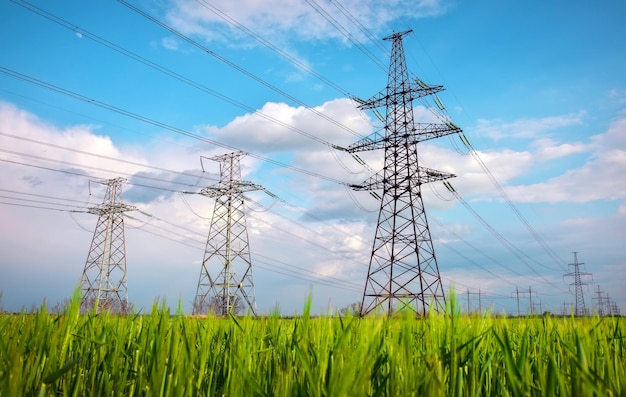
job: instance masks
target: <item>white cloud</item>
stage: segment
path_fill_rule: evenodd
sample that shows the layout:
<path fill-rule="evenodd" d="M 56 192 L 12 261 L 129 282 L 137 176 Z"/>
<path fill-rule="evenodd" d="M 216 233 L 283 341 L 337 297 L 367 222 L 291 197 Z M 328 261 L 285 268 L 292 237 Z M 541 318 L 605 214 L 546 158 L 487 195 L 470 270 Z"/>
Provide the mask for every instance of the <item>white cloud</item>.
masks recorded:
<path fill-rule="evenodd" d="M 169 50 L 175 51 L 179 49 L 180 48 L 180 44 L 178 39 L 170 36 L 171 37 L 166 37 L 162 38 L 161 43 L 163 47 Z"/>
<path fill-rule="evenodd" d="M 313 136 L 323 141 L 339 145 L 346 145 L 357 139 L 337 125 L 343 125 L 358 133 L 368 133 L 371 127 L 361 116 L 349 99 L 337 99 L 311 109 L 302 107 L 295 108 L 283 103 L 267 103 L 257 112 L 237 117 L 223 128 L 207 127 L 207 131 L 210 136 L 222 142 L 253 152 L 272 153 L 277 152 L 310 150 L 312 148 L 324 149 L 324 144 L 309 137 Z M 334 120 L 338 124 L 332 123 L 318 115 L 323 114 L 330 120 Z"/>
<path fill-rule="evenodd" d="M 209 41 L 241 38 L 244 34 L 236 27 L 238 23 L 261 37 L 284 42 L 290 37 L 306 41 L 313 40 L 336 39 L 344 42 L 348 41 L 346 30 L 353 36 L 363 41 L 364 33 L 350 21 L 353 17 L 366 29 L 375 33 L 386 27 L 392 21 L 399 18 L 417 18 L 438 15 L 446 11 L 447 6 L 445 2 L 440 0 L 421 0 L 417 1 L 397 0 L 384 2 L 355 0 L 344 1 L 340 4 L 332 2 L 320 1 L 308 3 L 303 0 L 272 0 L 264 1 L 248 0 L 236 2 L 222 0 L 209 3 L 184 0 L 178 0 L 167 14 L 169 22 L 184 33 L 200 35 Z M 338 24 L 345 29 L 343 33 L 331 25 Z M 333 16 L 331 22 L 323 16 L 327 13 Z"/>
<path fill-rule="evenodd" d="M 607 132 L 592 137 L 590 145 L 586 146 L 592 151 L 589 159 L 578 167 L 572 168 L 561 175 L 539 183 L 519 186 L 512 186 L 506 189 L 512 197 L 523 202 L 569 202 L 582 203 L 597 200 L 617 200 L 626 198 L 626 184 L 621 182 L 626 171 L 626 119 L 621 119 L 611 124 Z M 543 157 L 541 152 L 539 157 Z M 583 147 L 579 145 L 579 149 Z"/>
<path fill-rule="evenodd" d="M 620 216 L 626 216 L 626 203 L 622 203 L 619 207 L 617 214 Z"/>
<path fill-rule="evenodd" d="M 545 133 L 552 130 L 582 123 L 585 112 L 580 112 L 564 115 L 547 117 L 536 119 L 522 119 L 512 122 L 504 123 L 498 120 L 488 120 L 480 119 L 474 133 L 480 136 L 487 136 L 494 140 L 498 140 L 506 138 L 516 138 L 535 139 L 543 137 Z"/>
<path fill-rule="evenodd" d="M 549 161 L 569 156 L 574 154 L 583 153 L 589 150 L 589 146 L 580 142 L 564 143 L 560 144 L 552 139 L 547 138 L 545 139 L 538 139 L 533 143 L 533 147 L 536 153 L 536 157 L 537 161 Z"/>

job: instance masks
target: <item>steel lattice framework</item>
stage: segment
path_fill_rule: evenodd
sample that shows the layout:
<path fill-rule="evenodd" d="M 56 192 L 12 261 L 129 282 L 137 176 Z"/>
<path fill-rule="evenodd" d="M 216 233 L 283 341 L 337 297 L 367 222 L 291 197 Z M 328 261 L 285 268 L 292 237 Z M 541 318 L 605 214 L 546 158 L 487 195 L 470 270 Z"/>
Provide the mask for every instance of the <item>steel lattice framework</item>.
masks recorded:
<path fill-rule="evenodd" d="M 105 196 L 101 205 L 89 208 L 88 212 L 99 216 L 81 279 L 81 285 L 82 295 L 81 308 L 83 312 L 94 310 L 98 311 L 105 310 L 117 313 L 127 313 L 129 309 L 128 300 L 126 257 L 123 212 L 136 210 L 136 207 L 122 203 L 122 184 L 125 180 L 122 177 L 98 182 L 106 186 Z"/>
<path fill-rule="evenodd" d="M 211 312 L 220 315 L 228 315 L 248 308 L 256 316 L 256 303 L 248 236 L 245 215 L 244 193 L 264 189 L 259 185 L 241 180 L 240 158 L 245 154 L 239 151 L 209 158 L 220 163 L 220 179 L 217 184 L 200 190 L 200 194 L 215 199 L 215 204 L 205 251 L 200 273 L 193 309 L 193 314 L 204 314 Z"/>
<path fill-rule="evenodd" d="M 569 276 L 574 277 L 574 282 L 569 285 L 574 286 L 576 302 L 575 303 L 575 310 L 574 314 L 577 316 L 584 316 L 588 315 L 588 313 L 585 304 L 583 290 L 583 285 L 587 285 L 587 283 L 583 282 L 581 277 L 586 276 L 591 276 L 591 273 L 585 272 L 581 272 L 580 267 L 585 263 L 579 263 L 577 257 L 577 252 L 573 252 L 574 256 L 574 263 L 570 263 L 569 266 L 574 266 L 574 271 L 570 273 L 565 274 L 564 276 Z"/>
<path fill-rule="evenodd" d="M 421 184 L 453 178 L 455 175 L 419 166 L 417 143 L 462 131 L 441 114 L 442 123 L 416 123 L 414 119 L 412 100 L 435 94 L 443 90 L 443 86 L 431 86 L 418 79 L 411 80 L 407 68 L 401 38 L 412 31 L 407 31 L 384 38 L 393 41 L 387 89 L 366 101 L 359 100 L 361 109 L 373 109 L 384 106 L 386 110 L 384 134 L 375 133 L 349 146 L 347 150 L 352 153 L 383 148 L 385 157 L 383 170 L 362 183 L 351 187 L 356 190 L 382 190 L 382 195 L 377 225 L 361 307 L 361 316 L 382 308 L 389 315 L 396 311 L 413 310 L 419 315 L 426 315 L 430 309 L 441 312 L 445 307 L 445 298 L 421 192 Z"/>

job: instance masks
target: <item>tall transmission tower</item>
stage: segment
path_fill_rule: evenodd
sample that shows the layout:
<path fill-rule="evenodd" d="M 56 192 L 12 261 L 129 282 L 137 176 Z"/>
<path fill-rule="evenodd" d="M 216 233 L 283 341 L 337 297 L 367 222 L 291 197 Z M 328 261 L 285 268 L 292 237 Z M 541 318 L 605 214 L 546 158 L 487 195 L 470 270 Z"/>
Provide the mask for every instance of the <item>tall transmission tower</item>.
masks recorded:
<path fill-rule="evenodd" d="M 569 285 L 574 286 L 575 290 L 575 309 L 574 314 L 577 316 L 585 316 L 588 314 L 585 305 L 583 290 L 583 286 L 588 284 L 582 281 L 581 276 L 591 276 L 591 273 L 583 272 L 580 271 L 580 267 L 585 263 L 579 263 L 577 257 L 577 252 L 573 252 L 574 256 L 574 263 L 570 263 L 569 266 L 574 266 L 574 271 L 566 274 L 563 276 L 569 276 L 574 277 L 574 282 Z"/>
<path fill-rule="evenodd" d="M 220 178 L 217 184 L 202 189 L 199 194 L 216 199 L 193 307 L 193 314 L 204 314 L 211 312 L 220 315 L 226 315 L 248 309 L 256 316 L 256 302 L 248 237 L 245 215 L 244 193 L 257 190 L 265 190 L 262 186 L 241 180 L 240 158 L 245 154 L 239 151 L 212 157 L 208 159 L 220 162 Z"/>
<path fill-rule="evenodd" d="M 89 208 L 88 212 L 99 216 L 81 279 L 81 288 L 83 292 L 81 304 L 81 310 L 85 312 L 95 309 L 96 311 L 107 310 L 118 313 L 127 313 L 129 309 L 128 304 L 127 274 L 123 214 L 124 212 L 136 210 L 137 208 L 122 202 L 122 184 L 125 180 L 121 177 L 97 182 L 106 186 L 105 196 L 101 205 Z"/>
<path fill-rule="evenodd" d="M 402 39 L 411 30 L 389 36 L 383 39 L 392 41 L 392 48 L 387 88 L 366 101 L 360 100 L 359 110 L 372 109 L 385 106 L 386 110 L 384 133 L 377 132 L 349 146 L 346 150 L 350 153 L 383 149 L 385 159 L 382 174 L 376 174 L 360 184 L 350 186 L 355 190 L 382 190 L 382 194 L 377 225 L 361 307 L 361 316 L 376 310 L 385 310 L 389 316 L 395 311 L 408 309 L 425 316 L 429 310 L 440 311 L 445 308 L 445 298 L 421 192 L 421 184 L 449 179 L 455 175 L 419 166 L 417 146 L 419 142 L 461 132 L 460 128 L 441 115 L 442 123 L 416 123 L 414 119 L 412 100 L 432 95 L 438 107 L 443 110 L 442 102 L 434 94 L 443 90 L 443 86 L 430 86 L 417 78 L 411 79 L 406 65 Z"/>

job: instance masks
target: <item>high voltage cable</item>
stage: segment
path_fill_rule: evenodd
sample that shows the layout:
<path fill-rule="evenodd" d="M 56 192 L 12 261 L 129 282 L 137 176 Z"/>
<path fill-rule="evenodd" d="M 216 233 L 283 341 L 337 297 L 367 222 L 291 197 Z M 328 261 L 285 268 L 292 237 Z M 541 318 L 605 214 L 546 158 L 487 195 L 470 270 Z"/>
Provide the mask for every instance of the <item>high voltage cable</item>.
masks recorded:
<path fill-rule="evenodd" d="M 300 222 L 298 222 L 287 217 L 274 211 L 270 211 L 275 215 L 289 222 L 294 223 L 300 227 L 323 238 L 332 242 L 336 242 L 337 241 L 325 235 L 306 226 Z M 256 205 L 260 207 L 264 207 L 262 204 L 254 200 L 247 198 L 247 200 L 252 202 Z M 344 232 L 339 229 L 335 229 L 350 237 L 354 237 L 354 235 L 350 234 Z M 268 222 L 260 219 L 260 218 L 253 216 L 256 219 L 267 224 Z M 353 259 L 345 257 L 346 259 L 353 260 Z M 286 232 L 289 233 L 291 232 Z"/>
<path fill-rule="evenodd" d="M 0 72 L 7 75 L 62 94 L 103 108 L 140 121 L 207 143 L 234 151 L 242 151 L 239 148 L 207 138 L 202 136 L 155 120 L 132 112 L 97 100 L 54 85 L 23 74 L 4 67 L 0 66 Z M 264 162 L 317 178 L 342 185 L 346 183 L 337 179 L 275 160 L 253 153 L 245 152 L 250 156 Z"/>
<path fill-rule="evenodd" d="M 30 208 L 49 210 L 53 211 L 66 212 L 76 213 L 77 212 L 85 212 L 86 214 L 86 211 L 81 211 L 64 209 L 48 207 L 31 205 L 9 202 L 4 202 L 0 201 L 0 204 L 14 206 Z"/>
<path fill-rule="evenodd" d="M 112 157 L 69 147 L 58 145 L 48 142 L 41 141 L 34 139 L 15 135 L 0 131 L 0 135 L 11 138 L 55 148 L 100 158 L 124 163 L 128 164 L 157 170 L 179 175 L 202 179 L 206 179 L 212 181 L 218 181 L 219 179 L 217 176 L 213 177 L 208 177 L 203 174 L 197 175 L 168 169 L 160 167 L 141 163 L 119 158 Z"/>
<path fill-rule="evenodd" d="M 525 217 L 513 202 L 508 195 L 501 184 L 499 182 L 483 161 L 476 150 L 472 147 L 470 142 L 468 146 L 470 152 L 477 162 L 485 172 L 494 186 L 495 186 L 502 197 L 517 217 L 525 226 L 531 235 L 562 270 L 566 270 L 561 259 L 558 256 L 547 244 Z"/>
<path fill-rule="evenodd" d="M 538 282 L 538 281 L 515 271 L 506 266 L 474 246 L 466 240 L 453 231 L 445 227 L 441 222 L 436 219 L 430 219 L 440 226 L 440 227 L 444 228 L 447 232 L 451 234 L 468 246 L 474 250 L 510 272 L 518 276 L 525 278 L 534 282 Z M 466 260 L 497 278 L 501 279 L 501 280 L 514 286 L 518 286 L 517 285 L 502 277 L 472 260 L 452 247 L 450 244 L 443 242 L 439 242 L 452 251 Z"/>
<path fill-rule="evenodd" d="M 57 160 L 29 154 L 8 151 L 1 149 L 0 150 L 13 154 L 36 158 L 42 160 L 79 167 L 91 168 L 96 170 L 119 175 L 124 175 L 132 177 L 143 177 L 140 175 L 125 173 L 118 171 L 95 167 L 86 166 L 79 164 Z M 45 167 L 32 164 L 18 162 L 4 159 L 0 159 L 2 161 L 46 170 L 91 178 L 91 175 Z M 134 186 L 152 189 L 162 190 L 174 193 L 185 194 L 194 194 L 197 192 L 182 191 L 155 186 L 141 184 L 131 181 L 127 181 L 127 183 Z M 349 234 L 333 225 L 331 225 L 306 211 L 305 215 L 324 223 L 349 237 L 353 237 L 353 235 Z M 144 178 L 158 182 L 179 184 L 188 187 L 192 185 L 151 177 Z M 311 229 L 299 223 L 273 211 L 274 214 L 299 225 L 303 228 L 313 232 Z M 291 204 L 280 198 L 281 202 L 297 210 L 302 211 L 296 206 Z M 185 201 L 188 208 L 197 216 L 201 218 L 203 217 L 193 211 Z M 253 200 L 249 199 L 262 208 L 263 205 Z M 184 196 L 181 197 L 184 202 Z M 285 233 L 291 233 L 287 231 Z M 316 231 L 315 233 L 319 235 Z"/>
<path fill-rule="evenodd" d="M 215 6 L 203 0 L 197 0 L 195 1 L 219 17 L 248 35 L 261 44 L 270 49 L 293 64 L 300 69 L 310 74 L 328 85 L 347 97 L 354 97 L 348 91 L 338 85 L 317 72 L 306 64 L 290 54 L 257 34 Z"/>
<path fill-rule="evenodd" d="M 64 207 L 73 207 L 71 208 L 77 207 L 74 205 L 66 204 L 40 200 L 23 198 L 22 198 L 0 195 L 0 199 L 18 200 L 21 202 L 29 202 L 33 203 L 42 204 L 52 205 Z"/>
<path fill-rule="evenodd" d="M 490 230 L 503 244 L 507 248 L 511 249 L 515 248 L 515 247 L 494 230 L 489 224 L 485 225 L 486 221 L 471 208 L 468 203 L 459 196 L 459 200 L 467 205 L 468 209 L 476 216 L 478 220 Z M 54 162 L 58 162 L 64 164 L 95 169 L 111 173 L 118 173 L 120 172 L 109 170 L 101 169 L 101 168 L 85 166 L 72 163 L 45 158 L 38 156 L 30 155 L 22 153 L 18 153 L 4 150 L 0 149 L 0 151 L 10 152 L 9 153 L 27 156 Z M 281 228 L 275 227 L 278 229 L 295 237 L 300 238 L 308 242 L 321 248 L 325 248 L 325 247 L 304 238 Z M 176 192 L 175 190 L 167 189 L 151 186 L 142 185 L 134 183 L 130 184 L 151 188 L 160 189 L 172 192 Z M 171 183 L 177 183 L 175 182 L 169 181 L 156 178 L 146 177 L 145 178 L 162 182 Z M 546 282 L 551 283 L 538 273 L 531 267 L 528 267 L 532 270 L 540 277 L 544 279 Z M 523 275 L 508 269 L 512 272 L 522 277 L 527 277 Z M 89 176 L 84 174 L 77 174 L 83 176 Z M 178 183 L 187 186 L 191 185 L 186 184 Z M 37 167 L 39 168 L 50 169 L 43 167 Z M 66 171 L 58 170 L 57 171 L 64 172 Z M 503 241 L 497 236 L 499 236 L 503 239 Z M 138 178 L 143 176 L 137 175 Z M 132 175 L 131 173 L 126 175 Z M 346 258 L 351 260 L 351 258 Z M 553 283 L 550 284 L 554 285 Z"/>
<path fill-rule="evenodd" d="M 274 229 L 289 235 L 297 239 L 302 240 L 307 243 L 323 250 L 328 251 L 343 258 L 356 263 L 362 266 L 362 263 L 356 262 L 354 259 L 342 254 L 337 253 L 330 250 L 325 246 L 316 242 L 301 236 L 293 232 L 287 230 L 278 226 L 274 225 L 267 221 L 258 217 L 254 217 L 255 220 L 268 225 Z M 196 215 L 196 212 L 191 211 Z M 295 221 L 291 221 L 295 223 Z"/>
<path fill-rule="evenodd" d="M 327 276 L 289 264 L 279 260 L 259 254 L 255 254 L 252 256 L 264 258 L 273 262 L 282 264 L 300 270 L 300 272 L 298 271 L 287 269 L 280 269 L 284 271 L 298 274 L 302 277 L 296 277 L 302 279 L 309 281 L 313 281 L 329 285 L 337 288 L 350 289 L 360 292 L 360 289 L 357 289 L 358 285 L 332 276 Z M 151 224 L 150 226 L 167 232 L 175 235 L 195 242 L 202 246 L 204 245 L 204 241 L 197 240 L 173 231 Z M 183 244 L 200 250 L 205 250 L 201 247 L 192 245 L 179 240 L 175 240 L 159 234 L 143 229 L 139 229 L 159 237 L 165 238 L 171 241 Z M 339 287 L 335 284 L 330 284 L 330 281 L 325 279 L 331 279 L 335 282 L 339 282 L 345 285 L 343 287 Z M 319 277 L 323 277 L 322 279 L 309 277 L 304 273 L 309 273 Z M 135 220 L 137 219 L 125 213 L 124 217 Z M 289 274 L 281 272 L 277 272 L 291 277 L 295 277 Z M 193 233 L 199 236 L 203 234 L 191 231 Z M 149 215 L 144 212 L 140 212 L 144 215 Z M 269 265 L 278 268 L 278 266 L 267 264 Z M 167 225 L 172 223 L 166 221 Z M 265 270 L 273 271 L 270 268 Z"/>
<path fill-rule="evenodd" d="M 478 152 L 466 137 L 463 142 L 474 159 L 488 177 L 490 181 L 497 190 L 500 195 L 505 201 L 516 216 L 522 223 L 534 239 L 551 258 L 562 270 L 566 270 L 564 265 L 565 261 L 559 257 L 545 241 L 510 198 L 503 187 L 484 162 Z M 420 44 L 425 53 L 437 72 L 442 75 L 429 55 L 414 31 L 413 34 Z M 446 108 L 440 110 L 451 119 L 451 117 Z"/>
<path fill-rule="evenodd" d="M 308 4 L 321 16 L 325 19 L 358 48 L 379 67 L 384 71 L 387 71 L 387 65 L 383 64 L 374 54 L 365 47 L 341 24 L 331 15 L 318 4 L 317 4 L 315 0 L 303 0 Z"/>
<path fill-rule="evenodd" d="M 98 167 L 79 164 L 61 160 L 52 159 L 41 156 L 13 151 L 4 149 L 0 149 L 0 152 L 26 157 L 51 162 L 83 168 L 123 175 L 135 178 L 145 179 L 160 182 L 175 184 L 188 187 L 195 187 L 196 185 L 175 181 L 170 181 L 154 177 L 129 173 L 115 170 L 109 170 Z"/>
<path fill-rule="evenodd" d="M 83 201 L 67 198 L 56 197 L 47 195 L 37 194 L 33 193 L 23 192 L 7 189 L 0 189 L 1 192 L 11 193 L 16 194 L 32 196 L 63 201 L 74 202 L 80 203 L 84 205 L 86 203 Z"/>
<path fill-rule="evenodd" d="M 297 267 L 264 255 L 255 254 L 255 256 L 261 257 L 276 263 L 281 263 L 301 270 L 301 272 L 283 268 L 283 272 L 267 269 L 266 270 L 301 279 L 307 281 L 311 281 L 337 288 L 348 289 L 359 292 L 358 285 L 354 283 L 331 276 L 324 275 L 305 269 Z M 87 213 L 88 211 L 73 210 L 9 202 L 0 201 L 0 204 L 30 208 L 73 213 Z M 199 235 L 201 234 L 158 217 L 153 216 L 143 211 L 139 211 L 141 214 L 192 233 Z M 145 230 L 141 228 L 141 230 L 150 234 L 198 249 L 204 249 L 179 240 L 175 240 L 163 235 Z M 193 239 L 175 232 L 170 229 L 161 228 L 155 225 L 149 225 L 183 238 L 191 240 L 203 245 L 203 241 Z M 36 203 L 65 206 L 70 206 L 65 204 L 47 202 L 35 200 L 19 199 L 22 201 L 27 201 Z M 44 196 L 35 194 L 12 191 L 5 189 L 0 190 L 13 192 L 21 194 L 37 196 Z M 138 219 L 124 213 L 124 217 L 138 221 Z M 307 277 L 306 272 L 322 278 L 315 278 Z M 73 201 L 77 200 L 57 198 L 50 196 L 46 196 L 55 199 Z M 338 287 L 335 282 L 343 283 L 345 286 Z M 4 196 L 0 196 L 0 198 L 7 198 L 13 200 L 14 198 Z M 267 265 L 278 268 L 278 266 L 267 263 Z M 290 272 L 300 276 L 292 275 L 284 272 Z M 334 283 L 328 280 L 324 279 L 332 279 Z"/>
<path fill-rule="evenodd" d="M 352 13 L 342 5 L 339 1 L 335 0 L 328 0 L 333 5 L 345 16 L 375 45 L 384 53 L 388 55 L 389 52 L 387 48 L 383 46 L 379 39 L 372 34 L 358 19 L 354 17 Z"/>
<path fill-rule="evenodd" d="M 325 140 L 294 126 L 280 120 L 259 110 L 253 108 L 223 94 L 209 88 L 175 72 L 151 61 L 131 51 L 117 45 L 101 37 L 75 25 L 70 22 L 22 0 L 18 4 L 17 0 L 10 0 L 32 12 L 60 25 L 65 28 L 74 32 L 79 32 L 85 37 L 94 40 L 96 42 L 152 68 L 202 91 L 223 100 L 244 110 L 255 114 L 265 119 L 292 131 L 332 148 L 341 150 L 341 148 Z M 354 136 L 361 137 L 361 135 L 318 111 L 300 103 L 304 107 L 334 123 L 332 124 L 343 126 L 342 129 L 348 129 Z"/>
<path fill-rule="evenodd" d="M 94 178 L 94 176 L 89 174 L 66 170 L 62 170 L 43 166 L 21 162 L 5 159 L 0 159 L 0 161 L 13 164 L 55 172 L 62 173 L 70 175 L 83 177 L 90 178 Z M 147 188 L 166 191 L 173 193 L 190 193 L 186 192 L 177 190 L 154 186 L 140 184 L 135 182 L 127 181 L 126 183 L 134 186 Z M 104 170 L 101 171 L 118 174 L 118 171 Z M 163 180 L 165 182 L 171 182 Z"/>
<path fill-rule="evenodd" d="M 358 137 L 362 137 L 359 133 L 311 107 L 302 101 L 293 96 L 252 73 L 196 41 L 180 32 L 163 22 L 124 0 L 116 0 L 120 3 L 142 16 L 191 44 L 206 53 L 245 75 L 307 109 L 320 117 Z"/>
<path fill-rule="evenodd" d="M 531 270 L 536 275 L 547 283 L 564 292 L 558 285 L 548 280 L 522 258 L 522 255 L 532 259 L 526 254 L 514 245 L 511 243 L 498 232 L 483 218 L 453 189 L 451 190 L 456 196 L 458 201 L 462 203 L 465 207 L 497 240 Z M 448 182 L 447 186 L 451 186 Z"/>

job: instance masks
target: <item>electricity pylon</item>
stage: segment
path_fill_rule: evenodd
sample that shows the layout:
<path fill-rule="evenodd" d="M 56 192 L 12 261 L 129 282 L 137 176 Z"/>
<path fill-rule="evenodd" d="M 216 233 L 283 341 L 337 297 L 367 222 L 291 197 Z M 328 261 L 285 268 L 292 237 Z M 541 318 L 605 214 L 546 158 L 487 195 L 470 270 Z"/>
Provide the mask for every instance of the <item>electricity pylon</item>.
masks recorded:
<path fill-rule="evenodd" d="M 137 208 L 122 202 L 122 184 L 125 180 L 121 177 L 97 182 L 106 186 L 105 196 L 101 205 L 89 208 L 87 212 L 99 216 L 81 279 L 81 288 L 82 292 L 81 311 L 86 312 L 92 310 L 100 311 L 105 310 L 117 313 L 127 313 L 129 309 L 128 304 L 127 274 L 123 216 L 124 212 L 136 210 Z"/>
<path fill-rule="evenodd" d="M 591 276 L 591 273 L 583 272 L 580 271 L 580 266 L 585 264 L 583 263 L 579 263 L 577 259 L 577 252 L 573 252 L 574 256 L 574 263 L 567 264 L 574 267 L 574 271 L 570 273 L 565 274 L 564 276 L 570 276 L 574 277 L 574 282 L 569 285 L 575 287 L 575 309 L 574 314 L 577 316 L 586 316 L 588 313 L 585 304 L 583 290 L 583 285 L 587 285 L 587 283 L 581 281 L 581 276 Z"/>
<path fill-rule="evenodd" d="M 222 316 L 248 309 L 256 316 L 256 303 L 248 236 L 245 215 L 244 193 L 257 190 L 265 190 L 262 186 L 241 180 L 240 158 L 244 152 L 235 152 L 209 158 L 220 163 L 220 178 L 217 184 L 202 189 L 199 194 L 216 199 L 205 251 L 200 273 L 193 309 L 193 314 L 204 314 L 211 312 Z"/>
<path fill-rule="evenodd" d="M 359 109 L 373 109 L 384 106 L 386 110 L 384 134 L 377 132 L 349 146 L 346 150 L 351 153 L 370 150 L 383 149 L 385 154 L 384 167 L 381 175 L 377 174 L 360 184 L 351 186 L 356 190 L 382 190 L 382 194 L 377 225 L 361 307 L 361 316 L 382 308 L 389 316 L 395 311 L 408 309 L 425 316 L 429 310 L 440 311 L 445 308 L 445 298 L 422 197 L 421 184 L 453 178 L 455 175 L 419 166 L 417 144 L 423 141 L 461 132 L 460 128 L 442 116 L 443 123 L 415 123 L 412 100 L 431 95 L 439 108 L 443 110 L 443 105 L 435 94 L 443 90 L 443 86 L 431 86 L 418 79 L 411 80 L 407 68 L 401 39 L 411 30 L 389 36 L 383 39 L 393 41 L 387 88 L 367 101 L 356 99 L 360 102 Z"/>
<path fill-rule="evenodd" d="M 597 299 L 598 301 L 597 305 L 598 311 L 598 315 L 601 317 L 605 315 L 605 306 L 606 304 L 608 308 L 607 302 L 608 303 L 606 299 L 603 299 L 603 295 L 602 295 L 604 292 L 600 290 L 600 285 L 597 285 L 597 289 L 596 294 L 597 294 L 597 298 L 592 298 L 592 301 L 593 300 Z"/>

